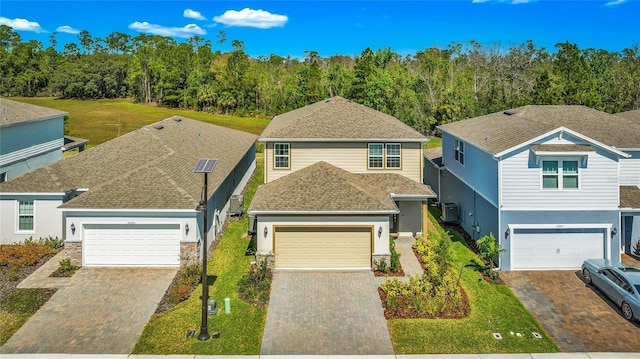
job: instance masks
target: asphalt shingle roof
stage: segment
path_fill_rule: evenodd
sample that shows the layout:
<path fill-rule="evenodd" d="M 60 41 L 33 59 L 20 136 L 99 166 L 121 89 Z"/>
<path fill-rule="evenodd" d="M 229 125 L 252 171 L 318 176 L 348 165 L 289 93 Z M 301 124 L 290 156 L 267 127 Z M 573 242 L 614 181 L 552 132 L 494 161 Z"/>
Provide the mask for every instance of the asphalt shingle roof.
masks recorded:
<path fill-rule="evenodd" d="M 391 193 L 413 195 L 435 196 L 429 187 L 409 179 L 399 174 L 355 174 L 321 161 L 276 180 L 260 186 L 257 191 L 250 206 L 249 211 L 299 212 L 354 212 L 397 211 L 395 204 L 389 195 Z"/>
<path fill-rule="evenodd" d="M 593 147 L 589 145 L 567 144 L 542 144 L 538 145 L 532 145 L 531 147 L 534 151 L 547 152 L 592 152 L 594 151 Z"/>
<path fill-rule="evenodd" d="M 15 101 L 0 97 L 0 126 L 10 125 L 22 122 L 37 120 L 41 120 L 68 115 L 68 113 L 66 112 L 50 108 Z"/>
<path fill-rule="evenodd" d="M 428 148 L 423 150 L 423 154 L 425 158 L 429 159 L 430 161 L 434 163 L 438 166 L 442 166 L 442 147 L 435 147 L 433 148 Z"/>
<path fill-rule="evenodd" d="M 640 124 L 640 109 L 635 109 L 637 110 L 633 110 L 619 113 L 615 114 L 615 115 L 626 119 L 634 122 L 638 124 Z"/>
<path fill-rule="evenodd" d="M 640 148 L 640 123 L 636 123 L 625 118 L 609 114 L 583 106 L 565 105 L 530 105 L 512 109 L 513 114 L 508 115 L 503 112 L 498 112 L 465 120 L 439 126 L 440 129 L 495 154 L 516 146 L 560 127 L 564 127 L 612 147 L 623 148 Z"/>
<path fill-rule="evenodd" d="M 620 186 L 620 208 L 627 208 L 640 209 L 640 188 L 637 186 Z"/>
<path fill-rule="evenodd" d="M 274 117 L 261 135 L 260 139 L 287 139 L 291 140 L 314 139 L 396 139 L 426 141 L 426 137 L 394 117 L 356 103 L 338 96 L 337 96 Z"/>
<path fill-rule="evenodd" d="M 0 184 L 0 192 L 53 192 L 60 193 L 71 189 L 84 188 L 90 190 L 63 204 L 62 208 L 155 209 L 194 209 L 199 201 L 204 175 L 191 172 L 199 158 L 217 158 L 218 162 L 213 172 L 207 176 L 210 195 L 223 182 L 255 142 L 257 136 L 239 131 L 185 118 L 178 122 L 173 117 L 141 128 L 51 165 L 26 174 L 13 180 Z M 157 130 L 154 125 L 162 125 L 163 129 Z"/>

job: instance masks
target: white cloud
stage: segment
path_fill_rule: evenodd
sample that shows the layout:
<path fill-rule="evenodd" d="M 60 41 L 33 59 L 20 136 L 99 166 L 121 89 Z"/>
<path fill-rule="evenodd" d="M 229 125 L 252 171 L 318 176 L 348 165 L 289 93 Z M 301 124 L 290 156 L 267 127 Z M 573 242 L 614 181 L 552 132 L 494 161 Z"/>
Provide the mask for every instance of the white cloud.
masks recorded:
<path fill-rule="evenodd" d="M 56 28 L 56 31 L 59 32 L 71 34 L 79 34 L 80 32 L 80 30 L 79 30 L 67 25 L 63 25 Z"/>
<path fill-rule="evenodd" d="M 6 25 L 17 31 L 30 31 L 40 33 L 47 32 L 43 30 L 38 22 L 34 22 L 19 18 L 11 19 L 4 17 L 0 17 L 0 25 Z"/>
<path fill-rule="evenodd" d="M 184 17 L 198 20 L 205 20 L 205 17 L 198 11 L 193 10 L 189 9 L 185 9 L 183 13 L 183 15 Z"/>
<path fill-rule="evenodd" d="M 608 2 L 604 5 L 608 6 L 612 6 L 619 5 L 626 2 L 626 0 L 613 0 Z"/>
<path fill-rule="evenodd" d="M 183 27 L 166 27 L 159 25 L 155 24 L 151 24 L 147 22 L 134 22 L 129 25 L 129 28 L 143 33 L 148 33 L 156 35 L 171 37 L 188 38 L 197 35 L 205 35 L 207 31 L 194 24 L 188 24 Z"/>
<path fill-rule="evenodd" d="M 282 27 L 288 21 L 288 17 L 285 15 L 273 14 L 267 11 L 244 8 L 242 11 L 228 10 L 223 14 L 219 16 L 215 16 L 213 20 L 228 26 L 237 26 L 252 27 L 264 29 L 275 27 Z"/>

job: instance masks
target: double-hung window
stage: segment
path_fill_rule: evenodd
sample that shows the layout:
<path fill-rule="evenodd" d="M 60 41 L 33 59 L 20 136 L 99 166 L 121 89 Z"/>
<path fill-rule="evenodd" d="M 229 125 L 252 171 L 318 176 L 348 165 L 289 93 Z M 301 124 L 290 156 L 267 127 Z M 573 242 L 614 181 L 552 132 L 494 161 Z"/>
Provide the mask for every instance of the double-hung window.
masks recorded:
<path fill-rule="evenodd" d="M 368 168 L 384 168 L 384 144 L 380 143 L 370 143 L 368 146 Z"/>
<path fill-rule="evenodd" d="M 579 179 L 578 160 L 542 160 L 542 189 L 579 189 Z"/>
<path fill-rule="evenodd" d="M 401 168 L 401 143 L 386 143 L 386 168 L 396 169 Z"/>
<path fill-rule="evenodd" d="M 34 231 L 34 201 L 18 201 L 18 231 Z"/>
<path fill-rule="evenodd" d="M 458 139 L 454 139 L 454 156 L 455 160 L 464 165 L 464 142 Z"/>
<path fill-rule="evenodd" d="M 279 169 L 286 169 L 290 168 L 290 143 L 274 143 L 274 168 Z"/>

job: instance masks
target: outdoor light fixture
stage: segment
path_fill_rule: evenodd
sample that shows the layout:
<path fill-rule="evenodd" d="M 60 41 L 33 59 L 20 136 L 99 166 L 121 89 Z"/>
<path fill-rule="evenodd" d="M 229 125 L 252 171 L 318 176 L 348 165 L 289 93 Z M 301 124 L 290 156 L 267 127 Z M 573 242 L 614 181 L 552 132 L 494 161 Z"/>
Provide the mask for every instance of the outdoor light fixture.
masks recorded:
<path fill-rule="evenodd" d="M 615 227 L 614 226 L 611 230 L 611 235 L 612 237 L 616 235 L 617 233 L 617 228 Z"/>
<path fill-rule="evenodd" d="M 378 234 L 379 238 L 381 237 L 383 230 L 384 229 L 380 226 L 379 225 Z"/>
<path fill-rule="evenodd" d="M 72 234 L 73 235 L 75 234 L 76 228 L 73 222 L 70 227 Z"/>
<path fill-rule="evenodd" d="M 268 233 L 268 229 L 266 225 L 264 228 L 263 235 L 264 233 L 264 237 L 266 240 Z"/>
<path fill-rule="evenodd" d="M 208 248 L 207 243 L 207 201 L 208 197 L 207 192 L 208 183 L 207 185 L 208 174 L 212 172 L 217 162 L 217 159 L 199 159 L 192 173 L 204 173 L 204 185 L 200 202 L 195 210 L 204 212 L 203 213 L 202 269 L 201 280 L 202 286 L 201 307 L 202 311 L 201 318 L 201 329 L 198 338 L 201 342 L 209 339 L 207 316 L 208 287 L 207 264 L 207 252 Z"/>
<path fill-rule="evenodd" d="M 504 233 L 505 239 L 509 237 L 510 233 L 510 228 L 507 228 L 505 232 Z"/>
<path fill-rule="evenodd" d="M 189 223 L 185 224 L 185 234 L 188 235 L 189 231 L 189 226 L 188 224 Z"/>

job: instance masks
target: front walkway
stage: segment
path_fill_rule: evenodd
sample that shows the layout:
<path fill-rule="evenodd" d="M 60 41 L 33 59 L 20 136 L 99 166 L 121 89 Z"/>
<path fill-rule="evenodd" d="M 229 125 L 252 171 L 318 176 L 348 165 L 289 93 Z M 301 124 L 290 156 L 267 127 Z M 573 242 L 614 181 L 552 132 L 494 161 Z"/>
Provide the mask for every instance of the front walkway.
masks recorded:
<path fill-rule="evenodd" d="M 100 353 L 123 354 L 131 353 L 141 333 L 175 275 L 178 268 L 81 268 L 70 278 L 53 278 L 47 277 L 58 265 L 60 259 L 57 255 L 21 283 L 19 287 L 58 287 L 58 291 L 0 348 L 3 358 L 10 353 L 72 353 L 83 354 Z"/>
<path fill-rule="evenodd" d="M 276 271 L 273 278 L 270 301 L 264 331 L 261 350 L 262 355 L 282 354 L 313 355 L 351 355 L 394 354 L 393 348 L 377 290 L 378 284 L 371 271 L 354 271 L 350 272 L 332 271 Z"/>

